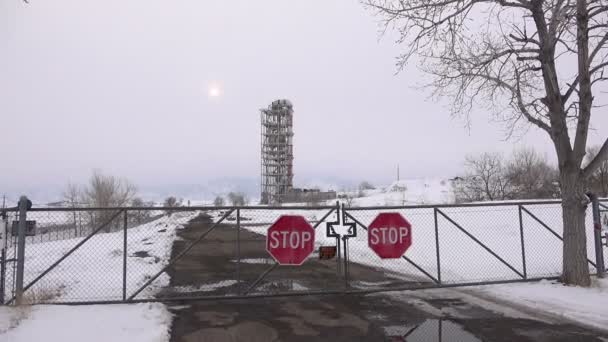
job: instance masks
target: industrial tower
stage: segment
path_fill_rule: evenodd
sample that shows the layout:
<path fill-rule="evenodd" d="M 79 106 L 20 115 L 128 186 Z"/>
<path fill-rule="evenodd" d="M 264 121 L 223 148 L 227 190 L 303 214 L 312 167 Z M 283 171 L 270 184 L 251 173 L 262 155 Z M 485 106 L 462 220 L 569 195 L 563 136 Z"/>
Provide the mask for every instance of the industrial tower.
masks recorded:
<path fill-rule="evenodd" d="M 291 102 L 285 99 L 281 99 L 272 102 L 267 109 L 261 109 L 261 204 L 277 204 L 283 202 L 285 195 L 291 191 L 293 187 L 293 146 L 292 142 L 293 136 L 293 107 Z"/>

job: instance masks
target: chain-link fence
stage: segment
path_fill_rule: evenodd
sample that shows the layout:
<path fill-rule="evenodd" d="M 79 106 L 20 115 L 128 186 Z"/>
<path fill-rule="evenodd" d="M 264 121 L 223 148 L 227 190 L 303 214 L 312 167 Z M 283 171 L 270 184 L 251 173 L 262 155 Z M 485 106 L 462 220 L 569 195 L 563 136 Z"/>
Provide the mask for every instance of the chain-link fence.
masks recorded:
<path fill-rule="evenodd" d="M 454 206 L 420 206 L 341 208 L 337 205 L 310 207 L 261 207 L 93 208 L 35 208 L 27 211 L 23 284 L 23 303 L 114 302 L 302 294 L 360 292 L 404 288 L 418 288 L 526 280 L 558 276 L 561 271 L 562 249 L 562 224 L 561 205 L 558 201 Z M 283 215 L 302 215 L 315 230 L 314 251 L 301 266 L 280 266 L 267 250 L 267 229 Z M 412 245 L 401 259 L 380 259 L 368 245 L 367 228 L 377 214 L 397 211 L 412 224 Z M 5 210 L 9 230 L 3 263 L 4 303 L 15 303 L 16 283 L 18 210 Z M 592 221 L 589 210 L 588 254 L 590 270 L 594 272 Z M 335 248 L 333 255 L 321 257 L 321 247 Z M 608 209 L 608 202 L 601 203 Z"/>
<path fill-rule="evenodd" d="M 306 264 L 298 268 L 279 266 L 266 250 L 265 231 L 282 215 L 302 215 L 316 229 L 324 233 L 324 221 L 337 214 L 336 206 L 320 207 L 186 207 L 164 208 L 35 208 L 27 211 L 28 228 L 26 232 L 23 292 L 23 303 L 116 302 L 135 300 L 179 299 L 233 295 L 264 295 L 289 291 L 323 290 L 344 285 L 338 279 L 335 262 L 324 263 L 310 258 Z M 9 210 L 7 222 L 16 229 L 9 232 L 8 261 L 3 263 L 13 268 L 16 264 L 18 212 Z M 4 295 L 4 303 L 14 303 L 16 298 L 15 272 L 6 272 L 5 284 L 10 285 Z"/>
<path fill-rule="evenodd" d="M 355 288 L 368 290 L 373 289 L 407 288 L 493 283 L 558 277 L 562 272 L 563 232 L 562 208 L 560 201 L 490 204 L 429 206 L 375 207 L 345 209 L 346 219 L 356 223 L 362 230 L 350 241 L 348 253 L 351 262 L 377 268 L 387 275 L 383 281 L 372 283 L 358 279 L 356 275 L 350 273 L 350 285 Z M 412 225 L 411 231 L 412 245 L 400 259 L 382 259 L 369 248 L 367 228 L 377 215 L 385 212 L 396 212 L 406 218 Z M 592 211 L 588 210 L 586 219 L 588 264 L 591 272 L 596 273 Z M 608 203 L 602 202 L 605 207 Z"/>

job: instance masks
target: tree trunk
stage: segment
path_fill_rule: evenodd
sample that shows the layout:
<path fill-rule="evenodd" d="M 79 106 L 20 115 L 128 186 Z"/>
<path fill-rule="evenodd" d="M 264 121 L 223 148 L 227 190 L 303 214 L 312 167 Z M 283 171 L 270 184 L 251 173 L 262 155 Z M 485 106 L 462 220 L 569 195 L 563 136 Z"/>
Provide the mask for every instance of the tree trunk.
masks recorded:
<path fill-rule="evenodd" d="M 586 286 L 590 286 L 589 268 L 587 262 L 586 232 L 585 227 L 586 209 L 588 200 L 584 192 L 584 182 L 579 172 L 562 170 L 560 176 L 562 184 L 562 194 L 563 200 L 562 204 L 563 228 L 563 265 L 562 282 L 569 285 Z"/>

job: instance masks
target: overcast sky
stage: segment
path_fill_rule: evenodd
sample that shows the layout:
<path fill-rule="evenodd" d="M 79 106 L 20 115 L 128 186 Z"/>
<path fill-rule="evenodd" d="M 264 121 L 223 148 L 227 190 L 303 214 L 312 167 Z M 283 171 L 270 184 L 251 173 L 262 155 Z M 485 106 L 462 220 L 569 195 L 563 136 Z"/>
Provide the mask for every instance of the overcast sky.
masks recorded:
<path fill-rule="evenodd" d="M 187 184 L 228 177 L 259 178 L 260 108 L 281 97 L 294 102 L 295 182 L 307 183 L 326 178 L 388 182 L 395 177 L 395 164 L 401 164 L 401 177 L 450 177 L 460 172 L 464 155 L 488 150 L 509 151 L 513 145 L 531 144 L 552 158 L 554 152 L 546 135 L 533 129 L 521 139 L 505 141 L 504 127 L 491 121 L 486 113 L 475 113 L 470 131 L 465 128 L 463 120 L 449 118 L 447 104 L 427 100 L 429 93 L 413 88 L 426 78 L 412 66 L 395 76 L 395 58 L 401 50 L 389 35 L 379 40 L 377 20 L 355 0 L 198 1 L 119 0 L 31 0 L 29 6 L 18 0 L 0 0 L 0 122 L 2 142 L 0 165 L 0 188 L 65 184 L 69 180 L 84 181 L 94 168 L 129 178 L 140 185 Z M 599 143 L 608 134 L 606 108 L 594 111 L 590 143 Z M 220 96 L 211 97 L 209 93 L 212 86 Z"/>

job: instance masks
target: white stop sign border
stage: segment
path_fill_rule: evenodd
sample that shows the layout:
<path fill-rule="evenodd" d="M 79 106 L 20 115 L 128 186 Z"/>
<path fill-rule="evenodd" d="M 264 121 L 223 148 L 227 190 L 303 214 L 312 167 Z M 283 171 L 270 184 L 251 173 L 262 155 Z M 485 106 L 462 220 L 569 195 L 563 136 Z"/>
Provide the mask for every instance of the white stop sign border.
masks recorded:
<path fill-rule="evenodd" d="M 273 226 L 285 216 L 298 216 L 302 218 L 306 224 L 312 228 L 312 232 L 302 232 L 309 234 L 313 244 L 312 249 L 308 254 L 300 263 L 286 264 L 282 264 L 269 249 L 270 244 L 271 244 L 269 240 L 271 239 L 270 233 L 267 233 L 266 239 L 269 242 L 265 243 L 265 248 L 267 252 L 275 261 L 279 266 L 299 266 L 303 265 L 306 260 L 313 254 L 314 250 L 314 245 L 316 237 L 316 230 L 310 224 L 306 218 L 300 215 L 281 215 L 271 226 Z M 291 233 L 292 236 L 298 232 L 290 231 L 286 231 L 287 234 Z M 302 250 L 304 247 L 305 239 L 297 239 L 302 241 Z M 278 233 L 284 233 L 282 232 L 275 232 Z M 290 242 L 292 241 L 286 240 Z"/>

